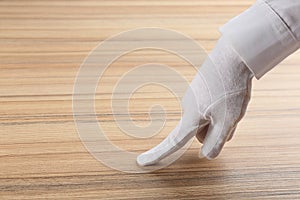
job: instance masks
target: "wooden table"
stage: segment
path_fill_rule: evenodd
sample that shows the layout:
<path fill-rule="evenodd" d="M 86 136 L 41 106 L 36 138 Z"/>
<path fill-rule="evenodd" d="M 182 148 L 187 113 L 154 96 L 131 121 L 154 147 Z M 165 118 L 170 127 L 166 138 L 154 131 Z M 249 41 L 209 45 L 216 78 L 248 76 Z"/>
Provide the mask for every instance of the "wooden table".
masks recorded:
<path fill-rule="evenodd" d="M 85 1 L 33 0 L 1 0 L 0 5 L 0 178 L 0 199 L 73 199 L 77 198 L 96 199 L 300 199 L 300 66 L 300 51 L 291 56 L 259 81 L 254 80 L 253 94 L 247 114 L 240 124 L 232 141 L 228 143 L 218 159 L 211 161 L 198 160 L 197 156 L 200 145 L 195 141 L 182 157 L 169 167 L 147 174 L 130 174 L 114 170 L 104 165 L 92 157 L 84 147 L 78 136 L 72 114 L 72 92 L 77 71 L 87 55 L 98 43 L 115 34 L 128 30 L 141 27 L 155 27 L 171 29 L 181 32 L 195 39 L 208 51 L 212 49 L 219 36 L 218 27 L 251 5 L 254 0 L 212 0 L 185 1 L 175 0 L 154 1 L 136 0 L 89 0 Z M 128 55 L 112 64 L 102 77 L 104 84 L 98 87 L 96 105 L 97 117 L 107 131 L 108 137 L 117 145 L 129 151 L 143 152 L 161 141 L 176 124 L 180 117 L 180 107 L 177 101 L 167 92 L 156 86 L 139 90 L 130 104 L 133 118 L 137 124 L 143 124 L 147 116 L 149 106 L 154 102 L 165 104 L 168 113 L 166 126 L 161 133 L 150 139 L 138 140 L 122 134 L 113 121 L 110 105 L 110 93 L 120 75 L 140 64 L 157 61 L 174 67 L 191 80 L 195 74 L 184 60 L 164 52 L 146 50 Z"/>

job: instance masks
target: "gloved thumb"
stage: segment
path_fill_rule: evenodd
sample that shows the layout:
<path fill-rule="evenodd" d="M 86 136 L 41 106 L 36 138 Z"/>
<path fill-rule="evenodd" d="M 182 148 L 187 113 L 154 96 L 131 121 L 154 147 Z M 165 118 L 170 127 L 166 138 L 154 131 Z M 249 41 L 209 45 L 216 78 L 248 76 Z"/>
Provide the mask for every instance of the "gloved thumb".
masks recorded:
<path fill-rule="evenodd" d="M 208 130 L 204 139 L 202 148 L 201 149 L 199 157 L 205 157 L 210 160 L 216 158 L 222 150 L 226 141 L 228 141 L 232 135 L 236 127 L 236 124 L 227 124 L 223 122 L 219 121 L 217 122 L 209 125 Z"/>

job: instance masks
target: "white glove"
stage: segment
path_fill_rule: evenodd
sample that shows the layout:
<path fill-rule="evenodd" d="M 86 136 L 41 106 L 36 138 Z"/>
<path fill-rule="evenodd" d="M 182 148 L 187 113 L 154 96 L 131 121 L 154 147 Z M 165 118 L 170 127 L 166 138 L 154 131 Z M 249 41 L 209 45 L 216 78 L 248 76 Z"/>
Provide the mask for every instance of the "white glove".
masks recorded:
<path fill-rule="evenodd" d="M 152 165 L 183 147 L 189 140 L 195 136 L 203 145 L 199 155 L 208 159 L 212 159 L 218 156 L 224 145 L 232 136 L 238 123 L 244 115 L 250 98 L 252 73 L 223 36 L 218 42 L 215 48 L 201 67 L 189 88 L 182 101 L 183 114 L 182 118 L 178 124 L 168 137 L 155 147 L 137 157 L 137 163 L 142 166 Z"/>

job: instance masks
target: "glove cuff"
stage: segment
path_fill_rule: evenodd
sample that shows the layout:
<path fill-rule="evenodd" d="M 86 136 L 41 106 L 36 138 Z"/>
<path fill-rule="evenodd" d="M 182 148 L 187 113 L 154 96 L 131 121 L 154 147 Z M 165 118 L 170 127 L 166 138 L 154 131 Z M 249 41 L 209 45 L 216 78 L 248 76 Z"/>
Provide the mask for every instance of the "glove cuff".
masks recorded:
<path fill-rule="evenodd" d="M 261 78 L 266 73 L 295 51 L 300 47 L 300 43 L 293 34 L 287 25 L 275 11 L 264 1 L 258 0 L 254 5 L 244 12 L 231 20 L 219 29 L 222 35 L 227 38 L 235 50 L 257 79 Z"/>

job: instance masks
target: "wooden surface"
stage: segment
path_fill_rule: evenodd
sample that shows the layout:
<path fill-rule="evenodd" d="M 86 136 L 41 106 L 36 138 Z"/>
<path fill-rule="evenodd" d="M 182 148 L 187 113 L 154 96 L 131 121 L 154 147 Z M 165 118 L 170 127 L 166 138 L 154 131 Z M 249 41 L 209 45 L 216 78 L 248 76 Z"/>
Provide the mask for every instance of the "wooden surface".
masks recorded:
<path fill-rule="evenodd" d="M 228 20 L 244 10 L 255 1 L 249 0 L 199 0 L 195 1 L 167 0 L 159 1 L 129 0 L 124 1 L 106 0 L 69 1 L 47 0 L 0 0 L 0 190 L 0 199 L 73 199 L 77 198 L 96 199 L 300 199 L 300 58 L 299 52 L 291 56 L 261 80 L 254 81 L 253 96 L 246 116 L 239 125 L 233 140 L 227 144 L 221 155 L 214 161 L 197 160 L 197 155 L 200 145 L 194 142 L 191 148 L 177 161 L 171 166 L 149 174 L 129 174 L 110 169 L 93 158 L 83 146 L 77 134 L 72 115 L 72 94 L 75 77 L 80 65 L 91 50 L 101 41 L 120 32 L 135 28 L 148 26 L 172 29 L 179 31 L 193 38 L 210 51 L 219 37 L 218 28 Z M 98 87 L 96 107 L 99 120 L 108 131 L 108 137 L 118 145 L 127 150 L 142 152 L 158 143 L 175 125 L 180 116 L 178 104 L 170 94 L 158 88 L 146 89 L 139 91 L 131 104 L 131 110 L 136 123 L 144 123 L 149 105 L 153 102 L 166 103 L 168 112 L 174 114 L 169 116 L 164 130 L 152 139 L 140 140 L 126 138 L 116 127 L 112 119 L 108 95 L 120 75 L 133 67 L 146 61 L 162 61 L 186 74 L 190 81 L 194 74 L 183 60 L 164 53 L 146 51 L 129 55 L 114 63 L 104 75 L 105 87 Z"/>

